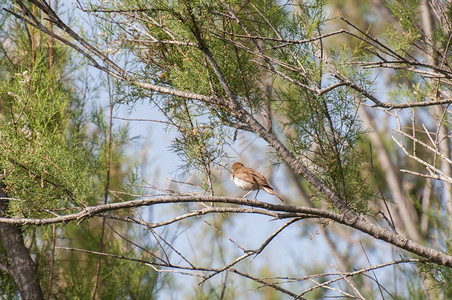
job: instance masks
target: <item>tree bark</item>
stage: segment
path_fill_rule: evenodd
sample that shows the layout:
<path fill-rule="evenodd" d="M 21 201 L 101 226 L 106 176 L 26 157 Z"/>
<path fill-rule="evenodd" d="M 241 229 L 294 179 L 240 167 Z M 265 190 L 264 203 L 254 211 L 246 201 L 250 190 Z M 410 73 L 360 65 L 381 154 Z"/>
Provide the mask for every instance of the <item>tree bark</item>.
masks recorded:
<path fill-rule="evenodd" d="M 26 247 L 23 240 L 21 228 L 17 225 L 4 223 L 0 223 L 0 241 L 5 252 L 6 261 L 2 262 L 5 266 L 20 294 L 22 299 L 32 300 L 33 299 L 44 299 L 38 278 L 37 268 L 30 255 L 29 251 Z M 8 207 L 8 200 L 0 200 L 0 216 L 3 218 Z M 4 190 L 5 187 L 3 183 L 0 183 L 0 197 L 5 199 L 7 196 Z"/>

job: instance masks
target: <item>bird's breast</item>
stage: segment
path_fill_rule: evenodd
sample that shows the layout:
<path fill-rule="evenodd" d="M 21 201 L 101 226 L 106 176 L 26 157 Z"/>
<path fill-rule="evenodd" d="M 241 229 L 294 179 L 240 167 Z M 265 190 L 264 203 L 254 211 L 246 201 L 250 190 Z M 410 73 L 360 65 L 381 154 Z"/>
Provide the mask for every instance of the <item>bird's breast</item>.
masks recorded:
<path fill-rule="evenodd" d="M 232 174 L 231 174 L 230 178 L 235 184 L 235 185 L 244 190 L 250 191 L 248 190 L 254 190 L 259 188 L 259 186 L 253 183 L 242 180 Z"/>

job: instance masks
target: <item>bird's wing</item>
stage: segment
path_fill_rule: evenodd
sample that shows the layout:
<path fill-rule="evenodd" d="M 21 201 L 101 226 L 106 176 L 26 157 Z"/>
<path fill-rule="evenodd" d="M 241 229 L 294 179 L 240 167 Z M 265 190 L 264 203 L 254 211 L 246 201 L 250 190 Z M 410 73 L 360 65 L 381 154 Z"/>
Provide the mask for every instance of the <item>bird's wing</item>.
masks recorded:
<path fill-rule="evenodd" d="M 254 179 L 250 172 L 249 172 L 246 170 L 241 170 L 245 168 L 241 168 L 236 170 L 238 171 L 236 172 L 234 172 L 233 176 L 241 180 L 255 184 L 254 183 L 258 184 L 257 183 Z"/>
<path fill-rule="evenodd" d="M 252 169 L 251 168 L 252 172 L 250 172 L 250 173 L 253 179 L 253 183 L 254 182 L 260 186 L 265 187 L 271 189 L 273 188 L 269 185 L 269 184 L 266 178 L 260 173 Z"/>
<path fill-rule="evenodd" d="M 245 167 L 240 167 L 242 168 L 236 170 L 236 172 L 234 172 L 234 176 L 239 179 L 253 184 L 260 187 L 265 187 L 271 189 L 272 189 L 265 177 L 262 174 L 251 168 Z"/>

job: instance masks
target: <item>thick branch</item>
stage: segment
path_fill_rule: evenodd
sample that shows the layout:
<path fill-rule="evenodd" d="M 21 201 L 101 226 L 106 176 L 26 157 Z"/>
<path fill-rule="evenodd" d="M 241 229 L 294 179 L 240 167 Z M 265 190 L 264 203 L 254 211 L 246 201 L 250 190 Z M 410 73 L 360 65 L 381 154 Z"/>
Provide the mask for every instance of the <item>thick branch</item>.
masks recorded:
<path fill-rule="evenodd" d="M 59 217 L 43 219 L 22 219 L 0 218 L 0 223 L 17 224 L 26 224 L 41 225 L 66 222 L 91 217 L 95 215 L 109 211 L 166 203 L 210 202 L 236 204 L 261 208 L 267 210 L 274 212 L 284 212 L 281 214 L 277 214 L 277 218 L 287 218 L 306 217 L 306 214 L 330 219 L 339 223 L 366 233 L 373 237 L 387 242 L 395 246 L 425 258 L 437 264 L 452 267 L 452 257 L 441 252 L 427 247 L 412 241 L 402 236 L 368 222 L 363 217 L 359 217 L 351 221 L 341 214 L 334 213 L 327 210 L 294 206 L 279 205 L 271 204 L 255 200 L 251 200 L 240 198 L 222 197 L 174 196 L 172 197 L 148 198 L 130 201 L 87 207 L 78 213 L 68 215 Z"/>

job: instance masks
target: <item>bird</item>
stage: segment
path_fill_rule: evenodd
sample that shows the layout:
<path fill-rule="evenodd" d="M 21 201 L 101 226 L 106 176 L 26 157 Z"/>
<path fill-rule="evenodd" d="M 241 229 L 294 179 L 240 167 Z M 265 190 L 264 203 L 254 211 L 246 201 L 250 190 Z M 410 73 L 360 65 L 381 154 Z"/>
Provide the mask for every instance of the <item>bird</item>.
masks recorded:
<path fill-rule="evenodd" d="M 254 190 L 258 190 L 257 191 L 255 198 L 256 199 L 260 189 L 265 191 L 270 194 L 275 196 L 283 202 L 285 202 L 283 198 L 277 194 L 269 184 L 266 178 L 262 174 L 251 168 L 245 167 L 241 162 L 235 162 L 232 166 L 232 173 L 231 171 L 230 179 L 234 182 L 236 186 L 244 190 L 249 191 L 242 197 L 245 198 Z"/>

